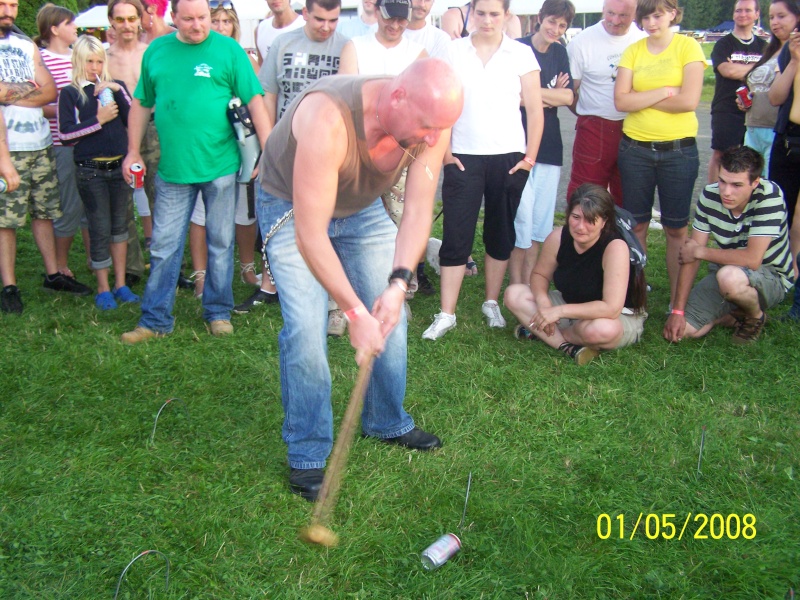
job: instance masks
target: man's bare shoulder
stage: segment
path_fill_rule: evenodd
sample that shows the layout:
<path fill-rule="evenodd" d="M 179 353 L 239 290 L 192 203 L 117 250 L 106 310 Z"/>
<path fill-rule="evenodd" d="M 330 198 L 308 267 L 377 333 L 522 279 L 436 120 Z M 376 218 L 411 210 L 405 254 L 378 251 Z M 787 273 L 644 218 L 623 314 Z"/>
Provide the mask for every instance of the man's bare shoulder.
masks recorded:
<path fill-rule="evenodd" d="M 124 47 L 120 44 L 112 44 L 107 50 L 107 55 L 110 57 L 137 56 L 143 55 L 148 46 L 146 43 L 140 41 L 130 47 L 131 48 Z"/>

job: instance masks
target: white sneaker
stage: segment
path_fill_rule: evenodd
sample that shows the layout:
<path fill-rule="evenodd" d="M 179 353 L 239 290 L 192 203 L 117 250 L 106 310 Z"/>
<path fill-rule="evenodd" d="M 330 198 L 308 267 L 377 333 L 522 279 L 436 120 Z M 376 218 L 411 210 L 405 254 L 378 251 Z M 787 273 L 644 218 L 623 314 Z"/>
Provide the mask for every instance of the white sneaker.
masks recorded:
<path fill-rule="evenodd" d="M 506 321 L 502 315 L 497 301 L 490 300 L 483 303 L 482 308 L 482 313 L 486 316 L 488 325 L 491 328 L 504 328 L 506 325 Z"/>
<path fill-rule="evenodd" d="M 345 333 L 347 326 L 347 322 L 343 312 L 341 309 L 337 309 L 329 311 L 328 316 L 327 335 L 333 337 L 341 337 Z"/>
<path fill-rule="evenodd" d="M 456 327 L 456 319 L 455 315 L 449 315 L 441 312 L 436 314 L 433 322 L 425 331 L 422 335 L 422 339 L 435 340 L 441 338 L 450 330 Z"/>

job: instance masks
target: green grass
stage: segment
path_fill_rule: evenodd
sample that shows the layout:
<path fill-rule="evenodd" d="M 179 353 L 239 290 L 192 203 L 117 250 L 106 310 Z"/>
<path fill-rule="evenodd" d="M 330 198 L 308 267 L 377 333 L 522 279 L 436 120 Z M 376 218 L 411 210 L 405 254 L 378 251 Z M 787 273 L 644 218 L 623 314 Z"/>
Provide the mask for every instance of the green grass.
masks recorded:
<path fill-rule="evenodd" d="M 111 598 L 123 567 L 142 550 L 158 549 L 171 559 L 170 588 L 165 594 L 163 560 L 151 555 L 132 565 L 120 598 L 436 599 L 441 598 L 782 598 L 790 587 L 800 588 L 800 430 L 798 329 L 770 322 L 761 341 L 745 348 L 731 345 L 729 330 L 714 331 L 705 340 L 669 345 L 660 336 L 667 300 L 662 235 L 654 231 L 648 272 L 654 288 L 643 343 L 605 354 L 583 369 L 541 344 L 518 342 L 507 330 L 487 330 L 481 317 L 482 276 L 465 280 L 457 328 L 435 344 L 419 339 L 438 306 L 438 297 L 414 299 L 409 335 L 409 381 L 406 405 L 419 425 L 443 436 L 443 449 L 426 455 L 357 439 L 332 524 L 342 543 L 331 551 L 304 545 L 296 539 L 299 528 L 308 522 L 311 505 L 287 491 L 276 336 L 282 324 L 277 306 L 235 320 L 235 335 L 215 340 L 205 330 L 199 306 L 188 291 L 179 293 L 175 334 L 137 347 L 122 346 L 117 337 L 137 323 L 136 307 L 99 314 L 90 300 L 53 296 L 40 292 L 40 261 L 27 228 L 20 232 L 18 272 L 26 306 L 23 317 L 0 315 L 3 345 L 0 383 L 0 598 Z M 687 513 L 753 514 L 757 518 L 755 539 L 694 539 L 691 521 L 682 540 L 646 539 L 642 523 L 632 541 L 628 539 L 639 513 L 674 513 L 679 530 Z M 335 414 L 341 417 L 356 375 L 353 352 L 346 338 L 330 341 Z M 418 558 L 422 550 L 448 530 L 461 535 L 464 550 L 436 572 L 424 571 Z M 598 539 L 597 520 L 601 514 L 624 515 L 626 539 Z M 474 478 L 465 527 L 457 531 L 469 471 Z M 163 410 L 152 446 L 149 442 L 156 412 L 167 399 L 181 398 Z M 701 427 L 707 427 L 701 473 L 697 473 Z M 249 291 L 237 281 L 234 295 L 241 300 Z M 86 267 L 76 269 L 81 280 L 90 281 Z M 76 249 L 71 265 L 84 264 Z M 482 273 L 482 248 L 475 247 Z"/>
<path fill-rule="evenodd" d="M 703 89 L 701 95 L 701 102 L 706 102 L 710 103 L 713 99 L 715 86 L 715 75 L 713 67 L 709 64 L 704 71 Z M 712 51 L 715 43 L 701 43 L 706 59 L 710 60 Z"/>

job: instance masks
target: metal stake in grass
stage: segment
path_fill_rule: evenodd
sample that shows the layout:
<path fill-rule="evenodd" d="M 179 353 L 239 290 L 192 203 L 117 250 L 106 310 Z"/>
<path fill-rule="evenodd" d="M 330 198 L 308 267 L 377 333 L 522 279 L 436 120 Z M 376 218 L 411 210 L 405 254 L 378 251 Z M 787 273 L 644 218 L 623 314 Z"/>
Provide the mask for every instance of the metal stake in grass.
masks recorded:
<path fill-rule="evenodd" d="M 157 550 L 147 550 L 142 552 L 129 562 L 121 574 L 117 584 L 114 596 L 114 600 L 117 600 L 121 585 L 125 575 L 131 566 L 139 559 L 150 554 L 156 554 L 160 556 L 164 559 L 166 564 L 165 583 L 165 592 L 168 591 L 169 580 L 170 562 L 168 557 L 163 553 Z"/>
<path fill-rule="evenodd" d="M 705 434 L 706 430 L 706 426 L 702 426 L 701 438 L 699 454 L 698 460 L 697 471 L 698 475 L 702 475 L 701 469 L 701 465 L 704 446 Z"/>
<path fill-rule="evenodd" d="M 458 526 L 458 529 L 461 530 L 463 526 L 465 518 L 470 490 L 472 478 L 472 473 L 470 470 L 469 474 L 467 488 L 466 490 L 464 506 L 461 519 Z"/>
<path fill-rule="evenodd" d="M 150 441 L 150 445 L 154 445 L 154 438 L 159 418 L 162 412 L 167 406 L 176 401 L 181 402 L 183 407 L 187 414 L 187 419 L 189 416 L 188 409 L 183 401 L 179 398 L 171 398 L 166 400 L 159 410 L 155 418 L 153 429 L 151 435 Z"/>

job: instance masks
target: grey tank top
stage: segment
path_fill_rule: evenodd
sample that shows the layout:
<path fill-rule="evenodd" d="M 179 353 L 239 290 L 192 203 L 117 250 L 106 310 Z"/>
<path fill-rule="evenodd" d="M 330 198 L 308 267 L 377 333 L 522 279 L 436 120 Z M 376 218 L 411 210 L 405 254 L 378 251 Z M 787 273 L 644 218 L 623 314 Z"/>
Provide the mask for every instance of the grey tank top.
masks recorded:
<path fill-rule="evenodd" d="M 347 153 L 338 174 L 338 186 L 334 218 L 347 217 L 370 205 L 398 180 L 403 169 L 412 161 L 406 154 L 396 168 L 390 172 L 382 172 L 377 169 L 370 158 L 365 137 L 362 101 L 362 86 L 367 82 L 381 77 L 348 76 L 338 75 L 323 78 L 307 88 L 294 100 L 270 134 L 260 162 L 261 188 L 268 193 L 291 202 L 293 198 L 293 173 L 297 142 L 292 133 L 292 122 L 295 111 L 304 97 L 313 93 L 323 93 L 329 96 L 339 108 L 346 126 L 348 141 Z M 415 157 L 426 147 L 424 143 L 408 150 Z M 302 176 L 315 177 L 312 170 Z"/>

